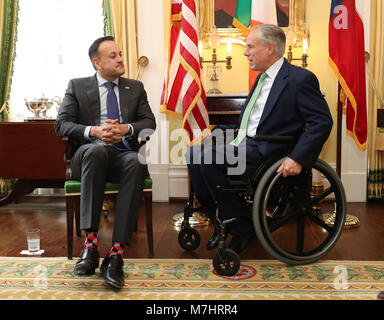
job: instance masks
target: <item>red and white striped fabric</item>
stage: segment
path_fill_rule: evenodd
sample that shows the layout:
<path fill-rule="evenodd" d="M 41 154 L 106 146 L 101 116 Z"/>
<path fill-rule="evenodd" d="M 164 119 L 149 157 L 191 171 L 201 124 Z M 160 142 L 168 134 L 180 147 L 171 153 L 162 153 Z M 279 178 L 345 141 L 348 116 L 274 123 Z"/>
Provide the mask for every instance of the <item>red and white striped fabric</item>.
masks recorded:
<path fill-rule="evenodd" d="M 171 17 L 171 37 L 168 58 L 167 73 L 161 100 L 161 111 L 184 120 L 182 126 L 184 130 L 186 139 L 188 144 L 192 145 L 201 141 L 208 132 L 209 122 L 207 108 L 205 91 L 202 84 L 201 75 L 201 66 L 198 46 L 196 10 L 195 0 L 172 0 Z"/>

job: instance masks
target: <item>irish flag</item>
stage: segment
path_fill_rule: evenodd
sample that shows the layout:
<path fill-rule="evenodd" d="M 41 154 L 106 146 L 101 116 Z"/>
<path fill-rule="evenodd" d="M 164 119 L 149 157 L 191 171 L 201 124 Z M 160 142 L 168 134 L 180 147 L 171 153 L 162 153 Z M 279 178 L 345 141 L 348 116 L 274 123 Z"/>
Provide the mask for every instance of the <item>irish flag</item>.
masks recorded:
<path fill-rule="evenodd" d="M 235 15 L 233 21 L 233 25 L 242 31 L 245 35 L 249 34 L 251 28 L 256 25 L 265 24 L 273 24 L 277 25 L 276 0 L 238 0 L 237 3 Z M 257 72 L 250 70 L 249 77 L 249 89 L 251 88 L 259 72 Z"/>

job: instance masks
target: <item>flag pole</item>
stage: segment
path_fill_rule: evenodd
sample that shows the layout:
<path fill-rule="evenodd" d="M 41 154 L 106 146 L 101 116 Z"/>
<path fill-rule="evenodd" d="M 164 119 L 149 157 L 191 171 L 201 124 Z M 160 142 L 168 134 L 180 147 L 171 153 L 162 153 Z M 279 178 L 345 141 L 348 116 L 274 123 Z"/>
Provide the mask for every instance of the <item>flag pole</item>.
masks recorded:
<path fill-rule="evenodd" d="M 340 98 L 341 92 L 341 87 L 340 82 L 338 82 L 337 109 L 337 148 L 336 167 L 336 171 L 340 179 L 341 179 L 341 164 L 342 144 L 342 124 L 343 108 L 343 104 Z"/>
<path fill-rule="evenodd" d="M 338 84 L 337 108 L 337 143 L 336 168 L 336 172 L 341 180 L 341 172 L 342 150 L 342 128 L 343 108 L 343 104 L 340 98 L 342 90 L 342 88 L 339 81 Z M 359 218 L 353 215 L 346 214 L 346 219 L 344 225 L 345 228 L 351 228 L 360 226 L 360 222 Z M 323 213 L 319 214 L 319 218 L 323 221 L 329 225 L 333 225 L 335 218 L 335 210 L 331 213 Z"/>

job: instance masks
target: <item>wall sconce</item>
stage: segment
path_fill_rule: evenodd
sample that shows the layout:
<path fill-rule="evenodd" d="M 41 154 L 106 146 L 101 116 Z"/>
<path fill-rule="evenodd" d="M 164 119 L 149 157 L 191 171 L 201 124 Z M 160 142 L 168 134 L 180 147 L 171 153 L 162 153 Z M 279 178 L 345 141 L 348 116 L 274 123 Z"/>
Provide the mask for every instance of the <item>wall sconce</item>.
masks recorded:
<path fill-rule="evenodd" d="M 303 37 L 302 43 L 298 43 L 297 38 L 298 38 L 295 31 L 294 32 L 293 28 L 291 24 L 288 28 L 287 37 L 288 50 L 287 57 L 288 62 L 290 63 L 293 61 L 302 61 L 302 67 L 306 68 L 308 65 L 307 59 L 308 59 L 307 51 L 308 47 L 308 43 L 307 36 Z M 293 58 L 293 55 L 292 50 L 293 46 L 298 47 L 302 47 L 303 49 L 303 55 L 299 58 Z M 306 35 L 306 32 L 303 33 Z"/>
<path fill-rule="evenodd" d="M 201 63 L 207 63 L 212 64 L 212 69 L 210 77 L 210 90 L 206 93 L 211 94 L 219 94 L 223 93 L 218 89 L 218 80 L 222 77 L 219 74 L 219 68 L 216 64 L 222 63 L 226 63 L 226 69 L 230 70 L 232 67 L 231 61 L 232 59 L 231 55 L 232 47 L 232 39 L 228 37 L 227 44 L 227 56 L 225 60 L 218 60 L 217 53 L 216 53 L 221 41 L 219 36 L 217 34 L 215 25 L 212 29 L 211 35 L 208 40 L 209 47 L 212 48 L 212 56 L 211 60 L 205 60 L 201 58 Z M 201 42 L 199 45 L 199 49 L 200 57 L 202 54 L 203 45 Z"/>

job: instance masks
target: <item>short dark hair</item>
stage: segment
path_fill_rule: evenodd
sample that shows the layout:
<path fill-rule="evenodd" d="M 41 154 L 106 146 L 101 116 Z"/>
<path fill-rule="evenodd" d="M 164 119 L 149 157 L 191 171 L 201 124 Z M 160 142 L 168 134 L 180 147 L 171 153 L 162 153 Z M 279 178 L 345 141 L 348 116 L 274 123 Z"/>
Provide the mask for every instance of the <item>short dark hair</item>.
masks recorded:
<path fill-rule="evenodd" d="M 116 39 L 112 36 L 106 36 L 96 39 L 90 47 L 89 50 L 89 56 L 91 61 L 98 56 L 98 49 L 101 43 L 105 41 L 113 41 Z"/>

